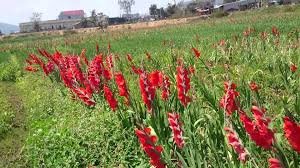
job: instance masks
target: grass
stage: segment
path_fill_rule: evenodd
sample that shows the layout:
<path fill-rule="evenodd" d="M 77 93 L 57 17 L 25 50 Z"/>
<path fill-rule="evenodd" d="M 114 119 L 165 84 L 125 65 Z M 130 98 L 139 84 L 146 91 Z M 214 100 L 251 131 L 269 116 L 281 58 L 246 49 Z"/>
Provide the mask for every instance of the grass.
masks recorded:
<path fill-rule="evenodd" d="M 21 144 L 26 137 L 24 144 L 15 146 L 19 150 L 24 145 L 22 156 L 25 167 L 82 167 L 92 166 L 103 167 L 148 167 L 148 159 L 144 155 L 133 132 L 134 126 L 124 127 L 117 114 L 122 113 L 126 118 L 130 118 L 134 115 L 141 125 L 152 126 L 159 137 L 158 143 L 164 145 L 165 151 L 163 155 L 165 161 L 172 165 L 171 159 L 178 160 L 187 167 L 267 167 L 267 158 L 276 156 L 272 152 L 263 150 L 255 145 L 246 135 L 236 115 L 231 118 L 232 124 L 236 130 L 251 154 L 249 161 L 244 165 L 240 163 L 224 137 L 223 124 L 228 124 L 223 115 L 218 102 L 224 93 L 223 88 L 223 81 L 228 80 L 234 81 L 238 86 L 240 105 L 248 112 L 253 103 L 258 104 L 267 108 L 267 116 L 272 118 L 271 128 L 276 128 L 276 136 L 278 143 L 284 150 L 284 154 L 290 167 L 296 167 L 300 164 L 297 153 L 293 152 L 283 136 L 282 125 L 282 117 L 288 114 L 292 114 L 298 123 L 300 118 L 299 71 L 293 74 L 289 69 L 291 62 L 300 65 L 299 37 L 300 13 L 299 5 L 291 7 L 278 7 L 252 11 L 238 12 L 223 18 L 198 21 L 192 23 L 154 29 L 84 34 L 75 34 L 63 36 L 43 36 L 21 37 L 6 39 L 0 44 L 0 60 L 3 67 L 0 76 L 5 76 L 7 80 L 16 81 L 12 87 L 8 84 L 3 84 L 1 88 L 11 90 L 18 90 L 19 94 L 15 97 L 13 92 L 1 92 L 0 99 L 7 106 L 3 106 L 3 111 L 11 111 L 9 116 L 4 112 L 0 113 L 6 124 L 5 129 L 5 141 L 1 141 L 1 145 L 6 151 L 10 150 L 15 138 Z M 103 97 L 99 94 L 95 98 L 98 103 L 95 108 L 88 108 L 78 101 L 71 100 L 72 95 L 54 75 L 49 78 L 43 76 L 41 72 L 34 74 L 22 73 L 23 62 L 29 53 L 37 53 L 37 48 L 44 48 L 51 52 L 58 50 L 65 54 L 79 54 L 83 48 L 88 49 L 86 54 L 91 60 L 96 53 L 96 44 L 98 44 L 101 52 L 106 53 L 109 42 L 112 52 L 120 57 L 121 61 L 116 62 L 116 69 L 123 72 L 128 83 L 132 98 L 136 103 L 136 107 L 129 109 L 120 104 L 120 110 L 115 113 L 111 112 Z M 149 115 L 145 114 L 146 109 L 143 105 L 137 85 L 137 76 L 132 73 L 125 57 L 128 53 L 132 54 L 135 65 L 143 64 L 148 71 L 157 70 L 163 70 L 170 78 L 172 85 L 171 89 L 174 99 L 167 103 L 157 100 L 156 108 L 160 121 L 155 120 Z M 190 94 L 194 102 L 186 108 L 181 107 L 176 97 L 175 85 L 176 63 L 176 58 L 183 58 L 186 65 L 196 67 L 196 72 L 192 79 L 192 89 Z M 187 144 L 184 150 L 174 149 L 165 114 L 171 110 L 180 113 L 184 126 L 184 134 Z M 11 125 L 18 115 L 17 110 L 6 97 L 19 100 L 22 96 L 22 104 L 27 115 L 22 117 L 28 129 L 28 135 L 12 131 Z M 251 81 L 257 82 L 261 88 L 258 95 L 250 91 L 248 86 Z M 191 51 L 192 45 L 201 51 L 201 61 L 195 61 Z M 274 25 L 280 30 L 279 45 L 270 31 Z M 243 32 L 249 28 L 256 30 L 247 38 L 243 36 Z M 269 33 L 265 41 L 260 38 L 263 31 Z M 146 60 L 145 51 L 151 54 L 152 60 Z M 220 40 L 225 40 L 226 46 L 219 46 Z M 114 82 L 109 82 L 110 86 L 115 90 Z M 10 62 L 15 62 L 16 66 L 12 66 Z M 169 153 L 176 150 L 176 154 Z M 4 157 L 10 157 L 7 153 Z"/>
<path fill-rule="evenodd" d="M 23 165 L 21 160 L 21 156 L 22 150 L 26 137 L 27 132 L 25 127 L 26 123 L 26 115 L 23 109 L 23 105 L 21 100 L 18 94 L 19 94 L 13 83 L 4 82 L 0 82 L 0 103 L 2 104 L 0 110 L 0 118 L 1 122 L 0 133 L 0 167 L 18 167 Z"/>

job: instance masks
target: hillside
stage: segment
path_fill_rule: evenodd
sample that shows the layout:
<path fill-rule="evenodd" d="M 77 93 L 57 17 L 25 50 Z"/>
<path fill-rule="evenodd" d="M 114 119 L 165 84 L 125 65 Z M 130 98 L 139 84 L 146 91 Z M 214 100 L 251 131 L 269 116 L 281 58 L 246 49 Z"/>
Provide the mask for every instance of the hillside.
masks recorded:
<path fill-rule="evenodd" d="M 10 33 L 19 31 L 19 27 L 18 26 L 4 23 L 0 23 L 0 29 L 3 34 L 9 34 Z"/>

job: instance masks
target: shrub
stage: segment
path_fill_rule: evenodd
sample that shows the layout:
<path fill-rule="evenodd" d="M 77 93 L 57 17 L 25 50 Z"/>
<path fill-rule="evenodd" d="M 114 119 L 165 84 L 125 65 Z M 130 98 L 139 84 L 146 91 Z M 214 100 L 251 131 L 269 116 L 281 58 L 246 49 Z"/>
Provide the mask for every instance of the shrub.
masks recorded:
<path fill-rule="evenodd" d="M 21 75 L 21 66 L 16 57 L 14 56 L 12 56 L 8 62 L 1 63 L 0 66 L 0 81 L 16 81 L 17 77 Z"/>
<path fill-rule="evenodd" d="M 221 11 L 216 11 L 218 12 L 214 12 L 212 15 L 212 17 L 217 18 L 221 18 L 229 15 L 229 13 L 227 12 Z"/>

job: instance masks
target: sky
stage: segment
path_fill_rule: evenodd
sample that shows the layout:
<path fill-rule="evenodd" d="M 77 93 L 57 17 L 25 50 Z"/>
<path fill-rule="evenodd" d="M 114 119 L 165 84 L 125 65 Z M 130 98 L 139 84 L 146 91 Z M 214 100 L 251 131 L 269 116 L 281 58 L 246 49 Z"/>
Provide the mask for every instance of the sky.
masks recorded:
<path fill-rule="evenodd" d="M 113 17 L 120 16 L 121 12 L 118 4 L 118 0 L 1 0 L 0 11 L 0 22 L 12 24 L 17 25 L 22 22 L 26 22 L 29 21 L 31 16 L 33 12 L 37 12 L 42 13 L 42 20 L 51 20 L 56 19 L 61 11 L 70 10 L 76 10 L 83 9 L 87 15 L 90 15 L 90 11 L 94 9 L 98 12 L 102 12 L 108 16 Z M 149 13 L 149 8 L 151 4 L 156 4 L 160 7 L 166 7 L 168 3 L 172 3 L 174 0 L 135 0 L 135 4 L 132 8 L 132 13 L 140 13 L 144 14 Z"/>

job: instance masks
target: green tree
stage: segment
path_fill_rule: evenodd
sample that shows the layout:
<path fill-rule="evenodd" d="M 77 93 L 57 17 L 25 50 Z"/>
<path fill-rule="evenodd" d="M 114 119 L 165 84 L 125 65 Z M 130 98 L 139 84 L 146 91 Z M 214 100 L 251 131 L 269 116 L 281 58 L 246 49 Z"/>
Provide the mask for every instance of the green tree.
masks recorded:
<path fill-rule="evenodd" d="M 155 17 L 156 19 L 157 11 L 157 5 L 156 4 L 152 4 L 149 9 L 149 11 L 150 15 Z"/>

